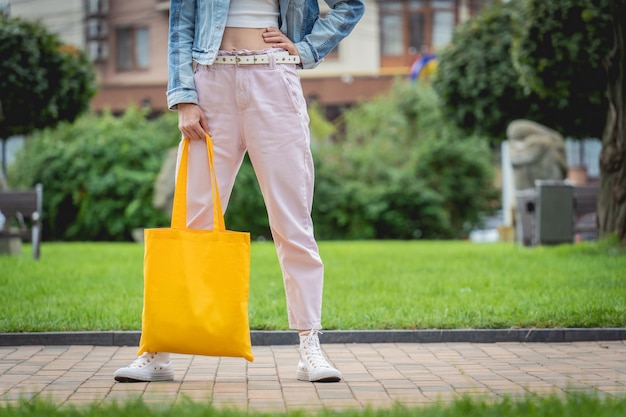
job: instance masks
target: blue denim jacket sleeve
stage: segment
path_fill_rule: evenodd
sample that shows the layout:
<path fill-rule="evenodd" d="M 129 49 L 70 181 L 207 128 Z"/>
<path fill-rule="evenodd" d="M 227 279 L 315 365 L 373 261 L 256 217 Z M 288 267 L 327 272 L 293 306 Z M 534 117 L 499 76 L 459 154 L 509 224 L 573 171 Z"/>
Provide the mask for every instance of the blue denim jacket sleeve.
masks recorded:
<path fill-rule="evenodd" d="M 170 27 L 168 43 L 168 76 L 167 99 L 169 109 L 175 109 L 179 103 L 197 103 L 198 99 L 193 77 L 192 51 L 195 31 L 195 21 L 197 0 L 170 0 Z"/>
<path fill-rule="evenodd" d="M 306 14 L 300 33 L 287 33 L 295 44 L 300 54 L 302 62 L 302 68 L 307 69 L 314 68 L 322 62 L 325 56 L 335 48 L 341 40 L 348 36 L 365 12 L 364 0 L 325 0 L 331 10 L 324 18 L 319 17 L 319 8 L 316 0 L 306 0 L 306 8 L 302 11 Z M 286 19 L 289 20 L 294 10 L 288 8 Z"/>

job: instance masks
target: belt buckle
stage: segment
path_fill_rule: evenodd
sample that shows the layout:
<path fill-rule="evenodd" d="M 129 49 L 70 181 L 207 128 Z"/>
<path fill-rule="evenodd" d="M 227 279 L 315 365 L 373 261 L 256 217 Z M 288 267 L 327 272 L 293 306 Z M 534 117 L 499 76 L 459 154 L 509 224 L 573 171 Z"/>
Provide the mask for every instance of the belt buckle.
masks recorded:
<path fill-rule="evenodd" d="M 241 57 L 238 55 L 236 55 L 235 58 L 235 62 L 236 66 L 239 66 L 241 62 Z"/>

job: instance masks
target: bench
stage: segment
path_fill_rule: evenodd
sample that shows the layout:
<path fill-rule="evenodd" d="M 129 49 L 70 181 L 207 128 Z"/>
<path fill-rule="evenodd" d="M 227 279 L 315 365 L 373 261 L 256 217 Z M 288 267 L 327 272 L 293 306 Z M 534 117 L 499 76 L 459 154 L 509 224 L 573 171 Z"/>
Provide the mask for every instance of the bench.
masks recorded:
<path fill-rule="evenodd" d="M 43 196 L 43 184 L 37 184 L 35 188 L 31 190 L 20 190 L 0 191 L 0 210 L 6 219 L 4 230 L 0 230 L 0 237 L 5 238 L 14 238 L 18 237 L 23 240 L 32 242 L 33 252 L 34 259 L 39 259 L 40 255 L 41 229 L 42 202 Z"/>

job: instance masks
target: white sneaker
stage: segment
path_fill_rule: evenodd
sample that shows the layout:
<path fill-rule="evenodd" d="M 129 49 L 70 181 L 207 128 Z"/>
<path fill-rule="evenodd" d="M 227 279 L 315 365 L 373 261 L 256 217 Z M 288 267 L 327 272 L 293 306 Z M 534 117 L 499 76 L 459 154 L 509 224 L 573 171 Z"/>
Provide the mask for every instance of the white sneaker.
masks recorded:
<path fill-rule="evenodd" d="M 317 330 L 312 330 L 308 335 L 300 335 L 300 359 L 297 370 L 297 379 L 312 382 L 337 382 L 341 380 L 342 373 L 328 363 L 324 356 L 320 346 Z"/>
<path fill-rule="evenodd" d="M 170 361 L 169 353 L 146 352 L 133 361 L 130 365 L 119 369 L 114 374 L 114 379 L 119 382 L 142 382 L 165 381 L 174 380 L 174 375 L 173 368 Z"/>

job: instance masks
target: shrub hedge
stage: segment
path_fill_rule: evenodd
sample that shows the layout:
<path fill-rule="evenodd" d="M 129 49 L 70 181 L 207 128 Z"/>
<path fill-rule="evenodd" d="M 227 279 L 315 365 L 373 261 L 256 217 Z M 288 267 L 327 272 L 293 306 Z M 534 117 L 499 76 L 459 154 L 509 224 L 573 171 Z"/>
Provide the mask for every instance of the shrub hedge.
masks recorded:
<path fill-rule="evenodd" d="M 316 184 L 313 217 L 319 239 L 382 239 L 457 238 L 466 236 L 470 229 L 479 223 L 481 215 L 490 210 L 494 196 L 490 152 L 486 140 L 478 137 L 466 137 L 443 118 L 437 97 L 429 86 L 398 82 L 389 94 L 359 105 L 345 112 L 340 127 L 320 122 L 320 108 L 313 106 L 310 110 L 314 117 L 312 149 L 316 165 Z M 9 171 L 10 182 L 16 186 L 30 187 L 39 182 L 44 183 L 44 238 L 48 240 L 130 240 L 132 230 L 141 227 L 166 226 L 169 222 L 165 215 L 152 205 L 154 183 L 168 149 L 176 145 L 179 139 L 175 114 L 170 112 L 152 121 L 139 109 L 129 109 L 123 116 L 115 117 L 110 114 L 84 116 L 72 124 L 65 124 L 33 134 Z M 270 238 L 267 216 L 251 164 L 247 157 L 240 172 L 227 211 L 226 219 L 229 229 L 250 231 L 254 238 Z"/>
<path fill-rule="evenodd" d="M 45 240 L 100 240 L 117 241 L 130 240 L 132 229 L 167 224 L 166 215 L 152 206 L 153 187 L 165 155 L 165 149 L 176 144 L 179 139 L 175 116 L 168 114 L 156 120 L 148 120 L 144 112 L 135 108 L 131 108 L 118 118 L 108 113 L 98 116 L 91 114 L 81 117 L 74 124 L 64 123 L 55 128 L 39 131 L 27 139 L 24 149 L 16 156 L 16 160 L 9 170 L 9 182 L 17 187 L 30 187 L 39 181 L 44 185 L 43 234 Z"/>

